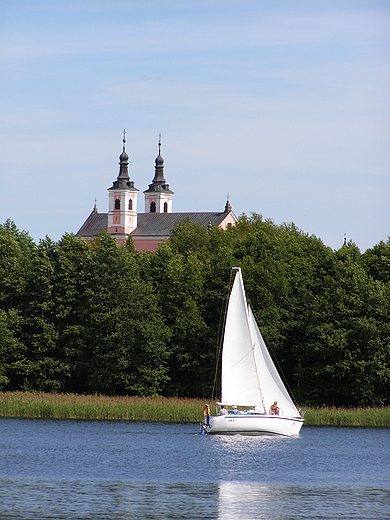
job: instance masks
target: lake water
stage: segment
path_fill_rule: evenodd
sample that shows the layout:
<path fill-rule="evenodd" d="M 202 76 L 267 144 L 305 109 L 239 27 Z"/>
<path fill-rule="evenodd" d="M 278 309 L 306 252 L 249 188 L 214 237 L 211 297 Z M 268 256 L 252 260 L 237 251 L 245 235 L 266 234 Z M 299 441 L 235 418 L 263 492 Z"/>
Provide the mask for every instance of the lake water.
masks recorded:
<path fill-rule="evenodd" d="M 223 436 L 199 435 L 198 425 L 182 425 L 143 423 L 0 419 L 0 518 L 91 518 L 114 519 L 173 518 L 266 519 L 334 518 L 353 519 L 390 518 L 390 429 L 315 428 L 303 427 L 298 438 Z"/>

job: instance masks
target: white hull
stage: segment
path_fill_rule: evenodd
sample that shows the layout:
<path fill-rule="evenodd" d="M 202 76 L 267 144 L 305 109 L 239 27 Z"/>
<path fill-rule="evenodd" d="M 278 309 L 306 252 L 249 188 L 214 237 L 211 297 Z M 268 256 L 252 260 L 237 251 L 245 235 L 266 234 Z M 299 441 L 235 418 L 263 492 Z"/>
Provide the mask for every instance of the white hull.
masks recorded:
<path fill-rule="evenodd" d="M 205 432 L 209 434 L 230 434 L 253 435 L 269 435 L 298 436 L 303 423 L 303 418 L 292 418 L 273 415 L 239 414 L 235 415 L 231 414 L 223 416 L 210 417 L 210 426 L 205 426 Z"/>

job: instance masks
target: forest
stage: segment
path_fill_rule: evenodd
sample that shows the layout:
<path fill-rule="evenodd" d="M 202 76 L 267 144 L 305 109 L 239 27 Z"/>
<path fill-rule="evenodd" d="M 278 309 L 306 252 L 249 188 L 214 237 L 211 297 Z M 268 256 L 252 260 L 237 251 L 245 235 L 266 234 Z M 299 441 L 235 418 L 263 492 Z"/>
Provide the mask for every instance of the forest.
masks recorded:
<path fill-rule="evenodd" d="M 107 233 L 88 245 L 72 234 L 65 234 L 57 243 L 47 237 L 36 244 L 26 231 L 20 231 L 10 219 L 0 226 L 0 391 L 36 391 L 87 394 L 211 398 L 225 309 L 229 291 L 232 266 L 241 266 L 248 297 L 263 336 L 278 369 L 298 403 L 307 406 L 388 406 L 390 402 L 390 238 L 363 252 L 351 241 L 334 251 L 316 237 L 305 233 L 293 224 L 277 225 L 257 214 L 241 216 L 237 225 L 224 231 L 216 227 L 206 228 L 186 221 L 175 226 L 169 242 L 163 243 L 154 254 L 135 251 L 131 238 L 122 247 Z"/>

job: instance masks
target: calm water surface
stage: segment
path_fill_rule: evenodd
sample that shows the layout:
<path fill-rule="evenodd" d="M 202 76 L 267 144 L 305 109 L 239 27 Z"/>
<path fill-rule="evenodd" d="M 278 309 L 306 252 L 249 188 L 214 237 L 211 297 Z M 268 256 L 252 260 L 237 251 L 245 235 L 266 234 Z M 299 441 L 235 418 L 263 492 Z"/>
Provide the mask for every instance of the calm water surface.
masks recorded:
<path fill-rule="evenodd" d="M 303 427 L 298 438 L 223 436 L 199 435 L 197 425 L 182 425 L 139 423 L 0 419 L 0 518 L 174 518 L 267 519 L 334 518 L 353 519 L 390 518 L 390 429 L 349 429 Z"/>

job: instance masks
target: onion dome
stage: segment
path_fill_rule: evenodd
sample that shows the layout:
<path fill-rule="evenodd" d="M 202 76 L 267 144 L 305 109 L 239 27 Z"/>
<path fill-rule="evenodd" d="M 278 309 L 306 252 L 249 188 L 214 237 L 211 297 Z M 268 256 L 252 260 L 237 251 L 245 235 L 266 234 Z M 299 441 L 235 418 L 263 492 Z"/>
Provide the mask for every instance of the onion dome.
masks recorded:
<path fill-rule="evenodd" d="M 119 163 L 120 167 L 119 171 L 118 180 L 129 180 L 128 167 L 129 161 L 129 157 L 125 150 L 125 145 L 126 141 L 125 136 L 125 131 L 122 133 L 124 134 L 123 139 L 123 150 L 120 156 L 119 157 L 120 162 Z"/>
<path fill-rule="evenodd" d="M 153 181 L 153 183 L 161 184 L 165 184 L 164 171 L 163 173 L 164 165 L 164 160 L 162 156 L 161 155 L 161 134 L 159 134 L 159 144 L 158 142 L 159 149 L 159 153 L 156 159 L 155 160 L 155 175 Z"/>
<path fill-rule="evenodd" d="M 125 144 L 123 147 L 123 150 L 120 156 L 119 157 L 120 163 L 123 162 L 128 162 L 129 158 L 129 157 L 125 150 Z"/>
<path fill-rule="evenodd" d="M 123 130 L 123 148 L 122 152 L 119 157 L 119 173 L 116 180 L 113 183 L 112 187 L 108 189 L 130 189 L 133 191 L 138 191 L 134 186 L 134 181 L 130 181 L 129 173 L 128 168 L 129 170 L 129 157 L 125 149 L 126 138 L 125 137 L 126 133 Z"/>
<path fill-rule="evenodd" d="M 159 151 L 158 155 L 155 160 L 155 174 L 151 184 L 149 184 L 149 188 L 143 192 L 145 193 L 156 192 L 163 192 L 173 194 L 169 187 L 164 177 L 164 160 L 161 154 L 161 134 L 159 134 L 159 141 L 158 143 Z"/>

